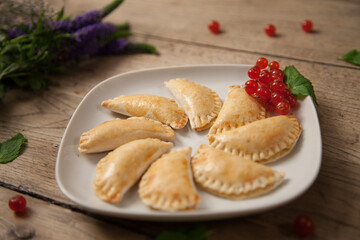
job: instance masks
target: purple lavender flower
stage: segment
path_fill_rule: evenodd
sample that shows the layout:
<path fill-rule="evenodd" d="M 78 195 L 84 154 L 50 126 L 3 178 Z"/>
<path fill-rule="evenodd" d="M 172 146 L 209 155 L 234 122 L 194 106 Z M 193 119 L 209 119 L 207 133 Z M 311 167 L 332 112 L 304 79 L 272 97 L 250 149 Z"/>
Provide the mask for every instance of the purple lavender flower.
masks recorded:
<path fill-rule="evenodd" d="M 126 47 L 129 43 L 129 41 L 123 38 L 119 38 L 121 39 L 116 39 L 112 41 L 105 45 L 105 47 L 100 50 L 100 54 L 106 54 L 104 55 L 111 54 L 119 54 L 124 52 Z"/>
<path fill-rule="evenodd" d="M 75 41 L 72 46 L 72 50 L 70 54 L 70 58 L 75 59 L 91 56 L 96 54 L 100 51 L 99 41 L 106 36 L 110 35 L 116 31 L 116 27 L 114 25 L 106 23 L 97 23 L 92 25 L 86 26 L 78 30 L 73 34 L 71 38 Z"/>
<path fill-rule="evenodd" d="M 54 27 L 53 28 L 58 31 L 62 33 L 72 33 L 86 26 L 92 25 L 98 23 L 100 23 L 102 19 L 102 12 L 98 10 L 92 10 L 87 12 L 82 15 L 76 17 L 72 20 L 60 20 L 53 23 Z"/>
<path fill-rule="evenodd" d="M 24 30 L 16 27 L 17 28 L 14 28 L 9 31 L 8 32 L 9 37 L 12 39 L 20 36 L 26 33 Z"/>

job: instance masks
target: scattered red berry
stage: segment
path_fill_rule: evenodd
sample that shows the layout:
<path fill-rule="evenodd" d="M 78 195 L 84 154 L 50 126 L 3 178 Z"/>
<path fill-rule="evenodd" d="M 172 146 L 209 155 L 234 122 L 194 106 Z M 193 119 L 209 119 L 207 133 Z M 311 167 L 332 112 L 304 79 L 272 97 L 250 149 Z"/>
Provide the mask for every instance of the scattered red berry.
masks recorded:
<path fill-rule="evenodd" d="M 302 22 L 302 27 L 303 31 L 308 32 L 312 32 L 313 28 L 313 22 L 309 20 L 306 20 Z"/>
<path fill-rule="evenodd" d="M 267 67 L 268 65 L 268 60 L 266 58 L 262 57 L 261 57 L 257 59 L 256 66 L 260 68 L 261 69 L 263 69 Z"/>
<path fill-rule="evenodd" d="M 8 204 L 10 209 L 17 213 L 22 212 L 26 209 L 26 200 L 23 196 L 19 195 L 16 195 L 9 200 Z"/>
<path fill-rule="evenodd" d="M 208 26 L 209 30 L 214 34 L 219 34 L 220 32 L 220 25 L 218 21 L 212 21 Z"/>
<path fill-rule="evenodd" d="M 251 67 L 248 71 L 248 76 L 252 79 L 257 79 L 259 77 L 260 71 L 259 67 L 255 66 L 253 67 Z"/>
<path fill-rule="evenodd" d="M 266 34 L 271 37 L 275 36 L 276 32 L 276 27 L 274 25 L 270 24 L 269 24 L 267 26 L 266 24 L 265 30 L 264 28 Z"/>
<path fill-rule="evenodd" d="M 270 71 L 274 70 L 275 69 L 279 69 L 280 66 L 278 62 L 274 61 L 270 62 L 269 65 Z"/>
<path fill-rule="evenodd" d="M 276 106 L 276 112 L 281 115 L 287 115 L 289 113 L 290 109 L 291 108 L 289 103 L 285 101 L 281 101 L 283 102 L 279 102 Z"/>
<path fill-rule="evenodd" d="M 294 220 L 293 227 L 295 233 L 299 236 L 304 237 L 308 236 L 312 234 L 314 230 L 314 224 L 310 217 L 309 217 L 305 215 L 300 215 Z"/>

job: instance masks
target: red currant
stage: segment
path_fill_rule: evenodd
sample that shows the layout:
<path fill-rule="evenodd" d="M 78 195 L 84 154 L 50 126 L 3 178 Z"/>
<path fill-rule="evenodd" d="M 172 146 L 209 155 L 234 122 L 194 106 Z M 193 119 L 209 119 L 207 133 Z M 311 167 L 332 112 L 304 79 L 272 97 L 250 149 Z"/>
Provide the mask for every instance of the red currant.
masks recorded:
<path fill-rule="evenodd" d="M 266 58 L 262 57 L 261 57 L 257 59 L 256 66 L 260 68 L 261 69 L 262 69 L 266 68 L 268 64 L 268 60 Z"/>
<path fill-rule="evenodd" d="M 285 90 L 283 94 L 284 94 L 285 98 L 286 98 L 291 95 L 291 93 L 290 89 L 286 88 L 285 89 Z"/>
<path fill-rule="evenodd" d="M 290 104 L 288 102 L 284 101 L 280 102 L 276 105 L 276 112 L 281 115 L 287 115 L 290 111 Z"/>
<path fill-rule="evenodd" d="M 274 36 L 275 36 L 276 32 L 276 27 L 274 25 L 270 24 L 268 24 L 267 26 L 266 24 L 265 30 L 264 28 L 266 34 L 271 37 Z"/>
<path fill-rule="evenodd" d="M 270 100 L 271 96 L 271 94 L 269 90 L 265 87 L 259 87 L 256 92 L 256 93 L 258 100 L 258 101 L 263 102 L 268 102 Z"/>
<path fill-rule="evenodd" d="M 260 70 L 259 67 L 255 66 L 253 67 L 251 67 L 248 71 L 248 76 L 252 79 L 256 79 L 258 78 L 260 74 Z"/>
<path fill-rule="evenodd" d="M 254 80 L 248 80 L 245 84 L 245 91 L 250 95 L 254 94 L 257 90 L 258 86 L 258 83 Z"/>
<path fill-rule="evenodd" d="M 259 80 L 258 78 L 259 83 L 265 84 L 269 84 L 272 80 L 272 76 L 270 72 L 266 71 L 262 71 L 259 76 Z"/>
<path fill-rule="evenodd" d="M 300 215 L 294 220 L 293 227 L 295 233 L 299 236 L 304 237 L 308 236 L 312 234 L 314 230 L 314 224 L 312 220 L 308 216 L 304 215 Z"/>
<path fill-rule="evenodd" d="M 278 62 L 274 61 L 273 61 L 269 63 L 269 67 L 271 71 L 275 69 L 279 69 L 280 66 Z"/>
<path fill-rule="evenodd" d="M 284 75 L 283 71 L 279 69 L 275 69 L 273 70 L 272 71 L 273 79 L 278 79 L 282 81 L 283 81 Z"/>
<path fill-rule="evenodd" d="M 297 99 L 294 95 L 290 95 L 286 97 L 286 99 L 289 103 L 291 107 L 291 108 L 295 108 L 297 105 Z"/>
<path fill-rule="evenodd" d="M 219 22 L 214 20 L 215 21 L 213 21 L 209 24 L 208 25 L 209 30 L 214 34 L 219 34 L 220 32 L 220 26 Z"/>
<path fill-rule="evenodd" d="M 270 102 L 275 106 L 280 102 L 283 102 L 285 99 L 284 95 L 283 95 L 279 93 L 273 93 L 271 96 Z"/>
<path fill-rule="evenodd" d="M 26 200 L 23 196 L 19 195 L 16 195 L 9 200 L 8 204 L 10 209 L 17 213 L 19 212 L 23 212 L 26 208 Z"/>
<path fill-rule="evenodd" d="M 271 103 L 270 102 L 265 104 L 265 109 L 270 112 L 274 112 L 275 110 L 275 106 Z"/>
<path fill-rule="evenodd" d="M 308 32 L 312 32 L 313 28 L 313 24 L 312 21 L 308 20 L 306 20 L 302 22 L 302 27 L 303 31 Z"/>
<path fill-rule="evenodd" d="M 280 93 L 283 94 L 285 92 L 286 86 L 284 82 L 282 81 L 278 81 L 280 80 L 276 81 L 275 81 L 271 83 L 270 88 L 271 91 L 276 93 Z"/>

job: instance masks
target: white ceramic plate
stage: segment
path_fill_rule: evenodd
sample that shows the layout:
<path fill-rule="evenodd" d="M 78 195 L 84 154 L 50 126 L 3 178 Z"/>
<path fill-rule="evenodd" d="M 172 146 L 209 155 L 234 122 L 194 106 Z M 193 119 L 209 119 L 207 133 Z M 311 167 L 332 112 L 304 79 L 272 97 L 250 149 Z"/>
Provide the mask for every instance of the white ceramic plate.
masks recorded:
<path fill-rule="evenodd" d="M 120 217 L 135 219 L 161 221 L 191 221 L 216 219 L 247 215 L 267 210 L 281 205 L 293 200 L 309 188 L 316 178 L 320 168 L 322 147 L 319 123 L 314 105 L 310 97 L 300 101 L 298 109 L 293 113 L 297 118 L 302 126 L 303 131 L 296 145 L 290 154 L 277 162 L 268 165 L 275 169 L 286 173 L 286 179 L 278 188 L 266 195 L 252 199 L 236 201 L 217 197 L 200 190 L 203 199 L 197 210 L 171 213 L 152 210 L 143 204 L 137 194 L 137 186 L 133 187 L 118 204 L 110 204 L 99 200 L 93 192 L 91 187 L 95 172 L 96 163 L 106 154 L 79 154 L 77 149 L 80 134 L 105 121 L 124 116 L 112 113 L 108 110 L 101 107 L 100 103 L 104 100 L 116 97 L 122 94 L 153 94 L 173 98 L 168 89 L 164 87 L 163 82 L 173 78 L 186 78 L 204 85 L 216 91 L 224 102 L 229 86 L 243 84 L 247 79 L 247 71 L 251 65 L 196 65 L 194 66 L 166 67 L 129 72 L 112 77 L 98 84 L 86 95 L 75 111 L 69 122 L 60 145 L 56 165 L 56 177 L 59 187 L 66 196 L 76 203 L 93 212 Z M 199 133 L 191 130 L 188 124 L 184 129 L 176 130 L 176 139 L 173 144 L 175 149 L 191 145 L 193 155 L 200 144 L 207 143 L 206 130 Z"/>

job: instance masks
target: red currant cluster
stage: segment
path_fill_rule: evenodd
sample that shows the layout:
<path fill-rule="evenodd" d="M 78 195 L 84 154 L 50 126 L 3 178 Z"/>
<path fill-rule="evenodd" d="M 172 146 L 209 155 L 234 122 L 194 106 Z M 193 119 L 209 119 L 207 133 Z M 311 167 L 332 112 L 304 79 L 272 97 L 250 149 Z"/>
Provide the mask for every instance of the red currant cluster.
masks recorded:
<path fill-rule="evenodd" d="M 280 66 L 278 62 L 274 61 L 269 63 L 267 59 L 261 56 L 257 61 L 255 66 L 251 67 L 248 71 L 248 75 L 251 80 L 248 80 L 245 84 L 245 89 L 248 94 L 256 98 L 260 103 L 264 104 L 265 108 L 269 111 L 275 111 L 281 115 L 287 115 L 291 108 L 295 108 L 297 104 L 297 98 L 293 95 L 288 87 L 284 82 L 284 75 L 283 71 L 279 69 Z"/>

